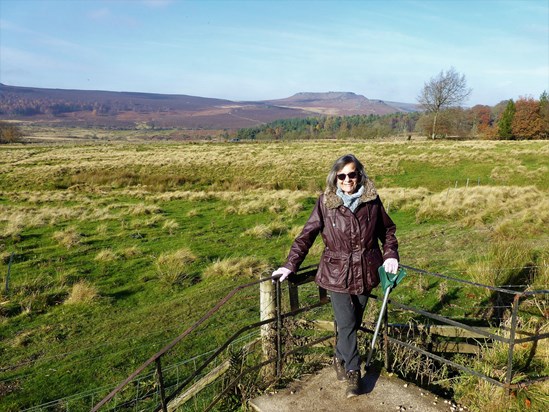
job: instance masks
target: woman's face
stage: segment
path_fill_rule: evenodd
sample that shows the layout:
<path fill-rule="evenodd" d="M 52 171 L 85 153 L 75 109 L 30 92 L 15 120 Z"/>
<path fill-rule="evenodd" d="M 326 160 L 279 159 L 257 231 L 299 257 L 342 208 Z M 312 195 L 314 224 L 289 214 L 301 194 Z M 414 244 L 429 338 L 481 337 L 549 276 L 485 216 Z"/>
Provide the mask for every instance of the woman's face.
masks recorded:
<path fill-rule="evenodd" d="M 344 193 L 349 195 L 355 193 L 358 189 L 357 185 L 358 179 L 358 174 L 354 163 L 347 163 L 342 169 L 337 172 L 337 185 Z"/>

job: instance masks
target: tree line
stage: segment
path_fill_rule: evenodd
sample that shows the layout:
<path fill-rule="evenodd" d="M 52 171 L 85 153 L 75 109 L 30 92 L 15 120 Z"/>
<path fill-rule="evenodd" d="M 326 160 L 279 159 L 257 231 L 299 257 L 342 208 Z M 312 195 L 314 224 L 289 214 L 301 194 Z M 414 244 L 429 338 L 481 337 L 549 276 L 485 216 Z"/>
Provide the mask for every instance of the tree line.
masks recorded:
<path fill-rule="evenodd" d="M 234 139 L 247 140 L 314 139 L 355 138 L 374 138 L 405 133 L 412 133 L 420 116 L 416 111 L 411 113 L 398 113 L 387 115 L 376 115 L 372 114 L 366 115 L 338 116 L 322 116 L 302 118 L 283 119 L 250 128 L 241 129 L 229 135 Z"/>
<path fill-rule="evenodd" d="M 19 95 L 7 92 L 2 94 L 0 101 L 0 115 L 24 116 L 43 115 L 53 115 L 55 116 L 75 112 L 90 112 L 95 115 L 113 115 L 123 112 L 129 111 L 142 112 L 169 111 L 169 106 L 147 105 L 139 101 L 134 101 L 130 100 L 126 101 L 115 100 L 99 101 L 75 101 L 45 97 L 35 98 L 34 97 L 26 98 Z"/>
<path fill-rule="evenodd" d="M 521 97 L 517 101 L 509 100 L 503 101 L 495 106 L 477 105 L 470 108 L 455 107 L 442 110 L 437 113 L 427 111 L 423 112 L 399 113 L 380 115 L 327 116 L 278 120 L 264 125 L 241 129 L 228 135 L 229 138 L 243 140 L 273 140 L 322 139 L 369 139 L 396 136 L 411 136 L 412 134 L 430 137 L 434 134 L 438 138 L 519 140 L 526 139 L 549 139 L 549 100 L 545 91 L 538 100 L 528 97 Z M 437 116 L 435 133 L 433 127 L 435 116 Z"/>

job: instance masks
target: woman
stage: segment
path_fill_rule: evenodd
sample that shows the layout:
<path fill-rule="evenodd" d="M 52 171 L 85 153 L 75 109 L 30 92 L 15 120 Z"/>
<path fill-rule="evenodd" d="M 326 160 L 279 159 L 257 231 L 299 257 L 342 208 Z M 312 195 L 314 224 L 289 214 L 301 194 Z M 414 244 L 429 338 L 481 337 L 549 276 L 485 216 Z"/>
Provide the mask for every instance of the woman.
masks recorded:
<path fill-rule="evenodd" d="M 273 272 L 272 276 L 283 282 L 291 273 L 296 273 L 319 233 L 321 234 L 325 245 L 315 280 L 318 285 L 329 291 L 337 327 L 337 337 L 334 364 L 338 380 L 347 382 L 346 397 L 357 396 L 360 392 L 360 359 L 357 342 L 357 331 L 361 324 L 364 311 L 370 291 L 379 283 L 378 269 L 382 264 L 387 272 L 396 273 L 398 269 L 398 243 L 395 236 L 396 226 L 386 212 L 372 181 L 368 177 L 361 162 L 351 153 L 336 160 L 327 177 L 327 188 L 317 201 L 313 210 L 301 233 L 292 245 L 285 264 Z M 381 242 L 383 253 L 379 250 Z"/>

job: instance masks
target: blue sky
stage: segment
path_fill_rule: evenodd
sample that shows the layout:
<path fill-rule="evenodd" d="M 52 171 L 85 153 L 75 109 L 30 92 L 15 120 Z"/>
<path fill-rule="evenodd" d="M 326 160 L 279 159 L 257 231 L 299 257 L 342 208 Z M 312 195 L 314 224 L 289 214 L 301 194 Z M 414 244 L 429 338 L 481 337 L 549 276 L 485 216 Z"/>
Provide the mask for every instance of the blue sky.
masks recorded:
<path fill-rule="evenodd" d="M 425 81 L 451 67 L 464 75 L 473 91 L 467 103 L 495 105 L 502 100 L 524 96 L 538 97 L 545 90 L 549 91 L 549 0 L 364 0 L 360 1 L 266 0 L 0 0 L 0 82 L 9 85 L 38 87 L 182 94 L 238 100 L 258 100 L 284 98 L 298 92 L 350 91 L 374 99 L 414 102 Z"/>

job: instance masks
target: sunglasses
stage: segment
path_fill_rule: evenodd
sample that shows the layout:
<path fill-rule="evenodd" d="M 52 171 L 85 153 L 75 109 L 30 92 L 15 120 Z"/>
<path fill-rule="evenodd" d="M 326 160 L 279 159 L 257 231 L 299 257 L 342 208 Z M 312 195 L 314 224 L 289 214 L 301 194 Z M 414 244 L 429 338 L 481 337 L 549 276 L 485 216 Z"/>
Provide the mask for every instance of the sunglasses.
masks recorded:
<path fill-rule="evenodd" d="M 349 179 L 355 179 L 358 175 L 358 173 L 356 172 L 351 172 L 347 174 L 343 173 L 339 174 L 337 174 L 337 178 L 343 182 L 348 175 Z"/>

